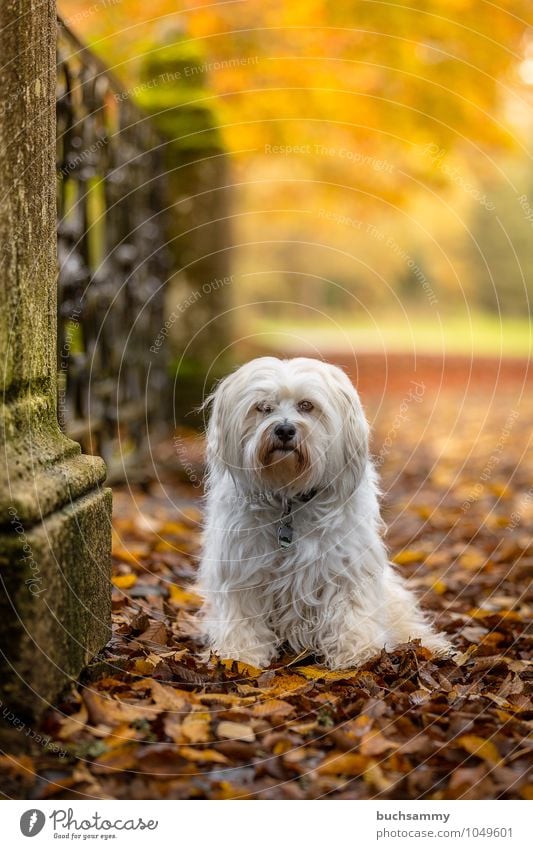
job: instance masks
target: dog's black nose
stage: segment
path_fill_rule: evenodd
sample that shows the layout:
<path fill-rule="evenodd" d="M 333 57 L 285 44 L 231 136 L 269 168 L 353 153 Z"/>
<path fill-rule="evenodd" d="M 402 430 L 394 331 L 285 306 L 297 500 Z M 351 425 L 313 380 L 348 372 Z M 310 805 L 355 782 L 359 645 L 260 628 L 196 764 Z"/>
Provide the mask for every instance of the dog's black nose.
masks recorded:
<path fill-rule="evenodd" d="M 283 443 L 288 442 L 292 440 L 296 434 L 296 427 L 292 424 L 287 421 L 279 424 L 275 426 L 274 432 L 275 436 Z"/>

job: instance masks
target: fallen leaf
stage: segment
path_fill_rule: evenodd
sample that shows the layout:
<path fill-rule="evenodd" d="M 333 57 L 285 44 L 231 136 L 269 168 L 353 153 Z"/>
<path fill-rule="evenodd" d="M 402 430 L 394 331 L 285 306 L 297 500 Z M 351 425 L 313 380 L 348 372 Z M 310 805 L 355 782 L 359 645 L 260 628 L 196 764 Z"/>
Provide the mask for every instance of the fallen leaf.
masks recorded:
<path fill-rule="evenodd" d="M 267 716 L 275 715 L 282 716 L 294 713 L 295 709 L 292 705 L 282 700 L 276 699 L 268 699 L 259 702 L 251 709 L 254 716 Z"/>
<path fill-rule="evenodd" d="M 318 773 L 324 775 L 342 775 L 355 776 L 363 774 L 368 765 L 368 759 L 362 755 L 357 753 L 346 753 L 341 752 L 337 753 L 333 753 L 326 758 L 317 769 Z"/>
<path fill-rule="evenodd" d="M 120 723 L 133 721 L 142 718 L 153 718 L 154 714 L 154 709 L 148 705 L 143 703 L 131 704 L 119 701 L 111 697 L 103 695 L 92 690 L 85 688 L 82 692 L 83 699 L 87 708 L 89 721 L 94 724 L 102 724 L 112 726 Z"/>
<path fill-rule="evenodd" d="M 397 748 L 398 744 L 388 739 L 379 731 L 372 731 L 363 735 L 360 748 L 361 754 L 368 756 L 378 755 L 393 748 Z"/>
<path fill-rule="evenodd" d="M 191 590 L 187 590 L 174 584 L 170 584 L 169 589 L 170 595 L 170 599 L 176 606 L 188 608 L 197 608 L 201 606 L 202 602 L 201 596 Z"/>
<path fill-rule="evenodd" d="M 210 722 L 211 718 L 208 712 L 195 711 L 185 716 L 181 724 L 181 732 L 184 738 L 190 742 L 195 743 L 203 743 L 207 742 L 211 739 L 210 726 Z"/>
<path fill-rule="evenodd" d="M 135 585 L 137 581 L 137 575 L 130 573 L 128 574 L 120 575 L 116 575 L 112 577 L 112 582 L 114 586 L 120 589 L 129 589 Z"/>
<path fill-rule="evenodd" d="M 424 560 L 426 556 L 426 552 L 419 550 L 414 550 L 406 549 L 394 555 L 392 561 L 398 565 L 403 565 L 415 562 L 420 562 Z"/>
<path fill-rule="evenodd" d="M 294 695 L 302 693 L 310 689 L 312 683 L 295 674 L 276 674 L 271 680 L 268 673 L 262 675 L 258 680 L 259 687 L 263 693 L 273 697 L 282 697 L 289 694 Z"/>
<path fill-rule="evenodd" d="M 164 623 L 159 621 L 154 621 L 149 626 L 142 634 L 136 638 L 141 642 L 150 643 L 167 646 L 168 636 L 167 629 Z"/>
<path fill-rule="evenodd" d="M 478 757 L 484 760 L 491 765 L 497 765 L 502 761 L 497 748 L 494 743 L 476 735 L 463 735 L 456 740 L 458 745 L 470 754 Z"/>
<path fill-rule="evenodd" d="M 179 754 L 188 760 L 200 763 L 215 763 L 226 764 L 230 761 L 222 753 L 210 748 L 195 748 L 184 746 L 179 746 Z"/>
<path fill-rule="evenodd" d="M 246 742 L 255 742 L 255 734 L 251 726 L 236 722 L 228 721 L 223 721 L 218 724 L 216 732 L 218 737 L 221 738 L 233 740 L 240 740 Z"/>
<path fill-rule="evenodd" d="M 163 710 L 168 711 L 176 711 L 180 713 L 190 711 L 190 702 L 185 693 L 170 686 L 162 684 L 155 680 L 151 680 L 150 685 L 152 697 L 156 705 Z"/>

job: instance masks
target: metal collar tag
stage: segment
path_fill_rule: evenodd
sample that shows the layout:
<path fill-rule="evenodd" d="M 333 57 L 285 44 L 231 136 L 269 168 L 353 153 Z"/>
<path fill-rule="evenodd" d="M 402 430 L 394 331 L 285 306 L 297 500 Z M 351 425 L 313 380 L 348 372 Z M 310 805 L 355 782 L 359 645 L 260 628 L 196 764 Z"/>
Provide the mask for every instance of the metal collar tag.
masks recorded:
<path fill-rule="evenodd" d="M 293 540 L 294 529 L 292 519 L 292 499 L 284 499 L 283 506 L 283 512 L 280 519 L 280 523 L 278 529 L 278 543 L 281 548 L 285 548 L 289 547 Z"/>

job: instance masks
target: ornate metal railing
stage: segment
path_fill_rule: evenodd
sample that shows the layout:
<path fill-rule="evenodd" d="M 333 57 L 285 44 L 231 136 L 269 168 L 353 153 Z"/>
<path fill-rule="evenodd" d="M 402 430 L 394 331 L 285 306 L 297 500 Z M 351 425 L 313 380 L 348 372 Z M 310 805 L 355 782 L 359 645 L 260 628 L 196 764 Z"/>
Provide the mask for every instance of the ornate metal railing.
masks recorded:
<path fill-rule="evenodd" d="M 135 472 L 145 451 L 148 431 L 163 415 L 167 378 L 164 354 L 153 355 L 150 349 L 164 322 L 164 285 L 168 272 L 162 193 L 162 140 L 147 117 L 136 108 L 112 74 L 59 19 L 57 119 L 58 226 L 59 283 L 58 292 L 58 320 L 59 418 L 66 433 L 81 443 L 84 451 L 105 457 L 111 480 Z"/>

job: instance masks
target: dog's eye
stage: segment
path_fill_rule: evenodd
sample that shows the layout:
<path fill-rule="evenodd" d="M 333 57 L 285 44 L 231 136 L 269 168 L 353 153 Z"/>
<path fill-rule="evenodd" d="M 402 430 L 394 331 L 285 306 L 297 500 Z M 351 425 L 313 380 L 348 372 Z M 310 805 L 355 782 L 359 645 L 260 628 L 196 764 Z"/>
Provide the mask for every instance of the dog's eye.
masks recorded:
<path fill-rule="evenodd" d="M 309 412 L 313 410 L 314 406 L 310 401 L 306 400 L 303 400 L 298 403 L 297 407 L 300 412 Z"/>
<path fill-rule="evenodd" d="M 267 402 L 264 401 L 259 403 L 256 406 L 256 410 L 263 413 L 271 413 L 272 411 L 272 406 Z"/>

